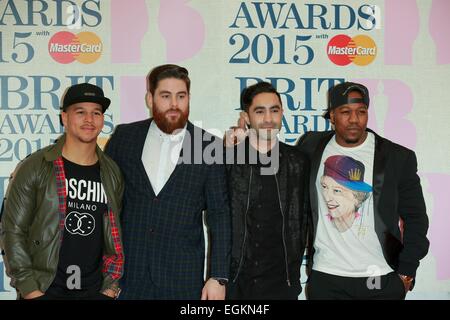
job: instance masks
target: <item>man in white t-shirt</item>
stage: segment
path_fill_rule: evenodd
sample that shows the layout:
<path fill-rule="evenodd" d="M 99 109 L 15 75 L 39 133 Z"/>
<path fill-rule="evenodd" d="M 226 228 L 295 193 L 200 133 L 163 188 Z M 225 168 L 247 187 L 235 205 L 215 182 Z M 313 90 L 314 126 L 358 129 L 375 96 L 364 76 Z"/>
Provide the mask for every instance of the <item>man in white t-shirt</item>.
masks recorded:
<path fill-rule="evenodd" d="M 367 127 L 368 118 L 369 96 L 367 88 L 359 83 L 345 82 L 331 88 L 328 97 L 328 109 L 324 117 L 330 120 L 334 130 L 325 132 L 308 132 L 299 139 L 298 147 L 309 156 L 311 161 L 310 192 L 312 211 L 312 226 L 311 239 L 313 258 L 307 293 L 308 299 L 404 299 L 406 292 L 412 289 L 420 259 L 427 254 L 429 243 L 427 239 L 428 219 L 419 178 L 417 174 L 417 161 L 414 152 L 379 136 Z M 403 232 L 399 227 L 399 220 L 403 221 Z"/>

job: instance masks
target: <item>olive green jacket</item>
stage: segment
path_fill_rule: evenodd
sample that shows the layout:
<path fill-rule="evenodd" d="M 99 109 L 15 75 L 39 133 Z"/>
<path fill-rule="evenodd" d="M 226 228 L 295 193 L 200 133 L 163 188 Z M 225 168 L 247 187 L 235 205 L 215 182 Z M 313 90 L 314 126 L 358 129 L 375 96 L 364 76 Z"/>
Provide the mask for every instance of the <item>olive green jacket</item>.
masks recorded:
<path fill-rule="evenodd" d="M 7 274 L 11 279 L 11 284 L 22 297 L 35 290 L 46 291 L 53 281 L 56 275 L 59 258 L 59 253 L 64 232 L 64 225 L 66 202 L 65 173 L 62 158 L 62 149 L 65 142 L 65 134 L 55 143 L 32 154 L 22 161 L 16 168 L 11 177 L 4 201 L 0 226 L 0 243 Z M 97 147 L 97 154 L 100 166 L 100 176 L 108 201 L 108 210 L 104 215 L 103 228 L 104 238 L 102 271 L 103 275 L 102 291 L 109 288 L 114 290 L 118 289 L 118 282 L 122 275 L 124 259 L 119 216 L 124 186 L 122 175 L 117 165 Z"/>

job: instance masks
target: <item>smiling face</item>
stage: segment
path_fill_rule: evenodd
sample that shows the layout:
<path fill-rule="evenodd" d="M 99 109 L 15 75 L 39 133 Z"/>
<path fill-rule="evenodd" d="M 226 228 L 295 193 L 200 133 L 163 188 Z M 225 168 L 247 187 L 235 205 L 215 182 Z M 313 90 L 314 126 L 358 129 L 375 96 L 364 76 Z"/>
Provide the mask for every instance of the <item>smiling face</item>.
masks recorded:
<path fill-rule="evenodd" d="M 147 94 L 147 103 L 151 106 L 153 113 L 153 118 L 160 130 L 166 133 L 171 134 L 174 130 L 183 128 L 188 120 L 189 114 L 189 95 L 186 83 L 182 80 L 174 78 L 167 78 L 159 81 L 153 95 L 149 91 Z"/>
<path fill-rule="evenodd" d="M 97 137 L 100 133 L 104 124 L 104 115 L 100 104 L 89 102 L 80 102 L 82 103 L 77 103 L 70 106 L 64 111 L 61 114 L 62 121 L 65 128 L 67 139 L 75 142 L 88 143 L 96 143 Z"/>
<path fill-rule="evenodd" d="M 276 94 L 274 93 L 263 92 L 258 94 L 254 97 L 250 106 L 249 107 L 245 117 L 247 123 L 251 128 L 256 130 L 258 138 L 264 140 L 271 140 L 275 138 L 281 128 L 282 122 L 283 111 L 280 100 Z"/>
<path fill-rule="evenodd" d="M 336 140 L 339 145 L 346 147 L 354 147 L 363 143 L 367 135 L 366 129 L 368 121 L 368 111 L 367 106 L 363 103 L 350 103 L 338 107 L 330 111 L 330 122 L 334 125 L 336 134 Z M 361 92 L 353 91 L 348 94 L 348 99 L 357 98 L 362 98 Z"/>
<path fill-rule="evenodd" d="M 332 178 L 328 176 L 322 176 L 321 181 L 322 191 L 322 195 L 324 199 L 328 209 L 331 218 L 345 218 L 350 217 L 356 213 L 356 209 L 358 206 L 359 202 L 354 195 L 353 191 L 339 184 Z"/>

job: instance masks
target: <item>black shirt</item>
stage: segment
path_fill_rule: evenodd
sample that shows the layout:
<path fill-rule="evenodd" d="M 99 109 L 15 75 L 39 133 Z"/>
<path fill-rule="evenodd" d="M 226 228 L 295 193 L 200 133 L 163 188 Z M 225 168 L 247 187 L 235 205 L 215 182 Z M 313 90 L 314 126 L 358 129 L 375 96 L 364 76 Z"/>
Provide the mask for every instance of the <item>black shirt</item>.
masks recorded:
<path fill-rule="evenodd" d="M 247 224 L 247 237 L 244 262 L 242 273 L 243 277 L 250 279 L 252 283 L 263 285 L 263 283 L 277 283 L 283 285 L 286 283 L 286 278 L 285 255 L 282 234 L 283 230 L 283 218 L 280 206 L 276 177 L 275 174 L 267 174 L 270 172 L 276 172 L 279 170 L 262 170 L 263 168 L 267 169 L 271 165 L 266 162 L 259 159 L 267 159 L 267 155 L 257 154 L 258 163 L 253 168 L 254 179 L 251 188 L 255 188 L 259 191 L 255 199 L 251 199 L 248 215 Z M 250 152 L 256 152 L 251 145 Z"/>
<path fill-rule="evenodd" d="M 48 292 L 56 295 L 77 296 L 82 296 L 94 291 L 99 291 L 102 283 L 102 260 L 104 239 L 103 238 L 103 218 L 107 210 L 107 198 L 101 183 L 99 163 L 88 166 L 81 166 L 63 158 L 66 178 L 66 189 L 67 193 L 66 214 L 63 239 L 60 250 L 58 267 L 56 276 Z"/>

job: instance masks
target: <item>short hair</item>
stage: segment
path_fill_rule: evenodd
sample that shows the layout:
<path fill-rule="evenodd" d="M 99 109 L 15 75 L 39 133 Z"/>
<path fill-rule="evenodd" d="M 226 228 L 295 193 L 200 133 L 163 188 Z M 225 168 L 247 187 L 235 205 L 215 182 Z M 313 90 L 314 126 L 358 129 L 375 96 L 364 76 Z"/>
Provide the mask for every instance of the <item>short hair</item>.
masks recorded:
<path fill-rule="evenodd" d="M 164 79 L 171 78 L 179 79 L 184 81 L 186 85 L 188 93 L 190 92 L 190 80 L 188 74 L 188 70 L 185 68 L 177 65 L 171 64 L 161 65 L 156 67 L 151 70 L 147 77 L 147 91 L 150 91 L 151 94 L 154 94 L 159 82 Z"/>
<path fill-rule="evenodd" d="M 240 105 L 241 109 L 247 112 L 249 108 L 252 103 L 255 96 L 261 93 L 272 93 L 276 94 L 280 101 L 280 105 L 282 103 L 280 95 L 274 87 L 270 83 L 266 82 L 259 82 L 244 89 L 241 93 Z"/>

